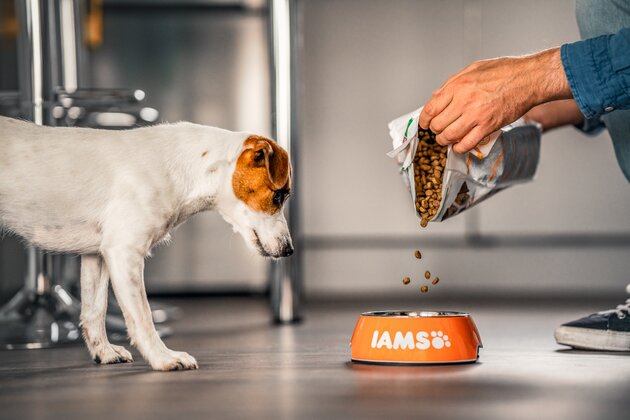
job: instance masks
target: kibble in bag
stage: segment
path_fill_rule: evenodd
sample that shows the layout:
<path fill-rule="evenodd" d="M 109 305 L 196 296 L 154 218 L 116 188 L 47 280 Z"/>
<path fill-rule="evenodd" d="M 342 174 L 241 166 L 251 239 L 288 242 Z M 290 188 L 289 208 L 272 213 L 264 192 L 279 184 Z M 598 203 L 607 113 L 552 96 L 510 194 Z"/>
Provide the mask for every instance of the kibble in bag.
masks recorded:
<path fill-rule="evenodd" d="M 436 143 L 434 134 L 417 126 L 422 107 L 412 112 L 396 119 L 388 125 L 394 148 L 387 156 L 397 160 L 405 183 L 410 189 L 416 212 L 421 219 L 421 226 L 425 228 L 429 221 L 438 222 L 456 215 L 504 189 L 512 185 L 533 180 L 539 161 L 541 129 L 538 125 L 525 123 L 522 119 L 504 127 L 486 138 L 476 147 L 467 154 L 454 153 L 451 146 L 442 146 Z"/>

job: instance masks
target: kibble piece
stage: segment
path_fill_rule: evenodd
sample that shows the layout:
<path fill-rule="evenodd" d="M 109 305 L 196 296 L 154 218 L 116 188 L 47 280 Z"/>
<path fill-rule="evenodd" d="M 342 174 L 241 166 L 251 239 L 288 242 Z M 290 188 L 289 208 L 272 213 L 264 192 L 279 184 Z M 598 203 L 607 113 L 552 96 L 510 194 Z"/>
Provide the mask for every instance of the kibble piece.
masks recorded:
<path fill-rule="evenodd" d="M 420 250 L 416 250 L 414 256 L 415 254 L 415 258 L 420 259 L 421 259 L 422 256 Z"/>
<path fill-rule="evenodd" d="M 427 280 L 430 279 L 431 275 L 430 271 L 425 271 L 425 277 Z"/>
<path fill-rule="evenodd" d="M 403 284 L 405 284 L 406 285 L 410 283 L 410 278 L 408 277 L 404 277 L 402 280 Z"/>
<path fill-rule="evenodd" d="M 428 220 L 426 218 L 422 218 L 421 223 L 420 221 L 420 225 L 423 229 L 424 228 L 428 225 Z"/>
<path fill-rule="evenodd" d="M 422 293 L 427 293 L 429 289 L 428 286 L 424 285 L 426 286 L 422 286 L 421 289 L 420 289 Z"/>
<path fill-rule="evenodd" d="M 432 280 L 432 284 L 434 285 L 438 284 L 440 279 L 438 278 L 440 277 L 437 277 Z"/>

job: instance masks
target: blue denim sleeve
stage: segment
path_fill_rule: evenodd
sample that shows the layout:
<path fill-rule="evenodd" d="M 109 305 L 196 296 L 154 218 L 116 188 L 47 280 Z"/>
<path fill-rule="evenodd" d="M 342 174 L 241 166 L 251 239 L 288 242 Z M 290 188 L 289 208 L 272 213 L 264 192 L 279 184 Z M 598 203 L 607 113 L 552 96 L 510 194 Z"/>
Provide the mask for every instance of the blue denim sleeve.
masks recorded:
<path fill-rule="evenodd" d="M 596 119 L 599 115 L 618 109 L 630 109 L 630 27 L 621 30 L 615 34 L 605 35 L 561 46 L 561 57 L 566 76 L 573 95 L 581 111 L 587 119 Z"/>

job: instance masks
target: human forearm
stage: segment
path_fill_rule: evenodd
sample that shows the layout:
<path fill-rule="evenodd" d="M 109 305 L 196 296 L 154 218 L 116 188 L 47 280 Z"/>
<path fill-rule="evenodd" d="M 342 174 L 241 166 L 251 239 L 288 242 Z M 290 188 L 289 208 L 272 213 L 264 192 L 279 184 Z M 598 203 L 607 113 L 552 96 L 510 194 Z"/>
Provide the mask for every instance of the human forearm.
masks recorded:
<path fill-rule="evenodd" d="M 560 47 L 555 47 L 524 58 L 532 69 L 532 74 L 531 79 L 533 83 L 533 106 L 556 100 L 569 99 L 573 97 L 563 66 L 561 58 Z"/>

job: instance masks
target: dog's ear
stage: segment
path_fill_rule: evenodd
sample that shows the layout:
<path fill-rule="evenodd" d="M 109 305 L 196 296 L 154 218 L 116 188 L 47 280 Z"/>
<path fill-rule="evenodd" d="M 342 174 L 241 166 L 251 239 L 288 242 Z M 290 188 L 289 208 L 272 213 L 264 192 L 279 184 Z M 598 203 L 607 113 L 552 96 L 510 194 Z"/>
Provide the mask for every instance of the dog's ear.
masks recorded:
<path fill-rule="evenodd" d="M 266 168 L 269 180 L 273 189 L 277 190 L 285 187 L 290 188 L 291 165 L 287 152 L 279 146 L 273 140 L 258 136 L 251 136 L 246 140 L 244 152 L 250 149 L 251 165 L 255 167 L 260 167 L 264 166 Z"/>
<path fill-rule="evenodd" d="M 290 160 L 287 152 L 273 141 L 268 139 L 273 151 L 267 158 L 267 168 L 270 180 L 275 190 L 283 188 L 290 188 L 291 176 L 291 169 L 292 171 Z"/>

